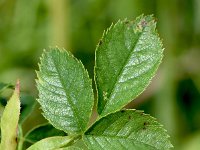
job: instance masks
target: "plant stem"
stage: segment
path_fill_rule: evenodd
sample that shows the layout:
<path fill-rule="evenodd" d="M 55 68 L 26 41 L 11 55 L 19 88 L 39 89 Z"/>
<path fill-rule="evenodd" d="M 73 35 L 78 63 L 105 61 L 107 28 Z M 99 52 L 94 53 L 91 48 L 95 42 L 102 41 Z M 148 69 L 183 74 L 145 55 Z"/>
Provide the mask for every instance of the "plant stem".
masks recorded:
<path fill-rule="evenodd" d="M 21 125 L 19 125 L 18 128 L 19 134 L 18 138 L 19 140 L 17 148 L 17 150 L 23 150 L 23 145 L 24 141 L 23 137 L 23 133 Z"/>

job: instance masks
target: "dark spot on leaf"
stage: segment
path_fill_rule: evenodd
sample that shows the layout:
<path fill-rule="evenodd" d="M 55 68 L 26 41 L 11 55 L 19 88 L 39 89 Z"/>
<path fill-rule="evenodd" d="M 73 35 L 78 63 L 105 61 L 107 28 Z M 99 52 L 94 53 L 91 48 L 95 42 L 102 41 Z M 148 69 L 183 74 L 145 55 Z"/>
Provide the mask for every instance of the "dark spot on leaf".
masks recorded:
<path fill-rule="evenodd" d="M 144 20 L 142 20 L 141 23 L 142 27 L 145 27 L 147 24 L 148 23 Z"/>
<path fill-rule="evenodd" d="M 100 45 L 98 46 L 102 45 L 103 41 L 101 40 L 100 40 L 98 45 Z"/>
<path fill-rule="evenodd" d="M 128 24 L 129 24 L 129 21 L 126 21 L 123 23 Z"/>
<path fill-rule="evenodd" d="M 150 123 L 148 122 L 144 122 L 144 126 L 148 125 Z"/>
<path fill-rule="evenodd" d="M 129 121 L 131 118 L 130 114 L 128 117 Z"/>
<path fill-rule="evenodd" d="M 124 113 L 125 111 L 126 110 L 121 110 L 121 113 Z"/>
<path fill-rule="evenodd" d="M 141 128 L 144 130 L 146 130 L 146 127 Z"/>

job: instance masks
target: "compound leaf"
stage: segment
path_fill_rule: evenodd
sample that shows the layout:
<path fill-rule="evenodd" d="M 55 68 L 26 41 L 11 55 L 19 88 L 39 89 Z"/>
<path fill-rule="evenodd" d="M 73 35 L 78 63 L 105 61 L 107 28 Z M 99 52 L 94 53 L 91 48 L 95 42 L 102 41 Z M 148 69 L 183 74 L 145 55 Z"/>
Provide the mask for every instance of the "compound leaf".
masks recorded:
<path fill-rule="evenodd" d="M 84 132 L 87 126 L 92 110 L 94 99 L 93 97 L 92 84 L 87 72 L 84 68 L 81 62 L 74 58 L 71 53 L 63 50 L 62 52 L 59 48 L 54 48 L 47 52 L 44 52 L 41 59 L 40 70 L 37 74 L 38 76 L 37 86 L 39 91 L 39 97 L 38 101 L 40 104 L 44 113 L 44 117 L 49 120 L 52 125 L 58 129 L 62 130 L 69 134 L 80 134 Z"/>
<path fill-rule="evenodd" d="M 129 102 L 141 94 L 150 82 L 156 71 L 158 67 L 161 62 L 163 55 L 163 50 L 161 41 L 156 31 L 156 24 L 154 18 L 151 16 L 140 16 L 133 22 L 125 20 L 126 21 L 120 21 L 110 27 L 104 34 L 101 41 L 97 47 L 96 54 L 96 63 L 95 67 L 96 81 L 98 93 L 98 113 L 102 116 L 104 116 L 115 111 L 119 110 Z"/>
<path fill-rule="evenodd" d="M 169 137 L 166 132 L 158 122 L 152 117 L 143 113 L 144 112 L 133 110 L 124 110 L 111 114 L 101 119 L 94 124 L 84 135 L 83 139 L 89 148 L 90 149 L 98 150 L 111 149 L 138 150 L 165 150 L 171 148 L 172 146 L 168 138 Z"/>
<path fill-rule="evenodd" d="M 8 102 L 4 110 L 1 120 L 1 142 L 0 149 L 3 150 L 15 150 L 17 145 L 17 131 L 19 118 L 20 112 L 20 106 L 19 91 L 20 93 L 19 80 L 16 85 L 15 90 L 12 96 Z"/>

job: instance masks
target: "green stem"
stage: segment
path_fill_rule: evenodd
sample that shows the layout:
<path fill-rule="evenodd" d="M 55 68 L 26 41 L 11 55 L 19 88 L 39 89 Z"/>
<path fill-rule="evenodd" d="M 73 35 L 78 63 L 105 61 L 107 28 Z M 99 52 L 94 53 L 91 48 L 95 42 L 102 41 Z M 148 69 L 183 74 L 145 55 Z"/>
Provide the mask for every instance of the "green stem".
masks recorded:
<path fill-rule="evenodd" d="M 23 150 L 23 145 L 24 141 L 23 137 L 23 133 L 21 125 L 19 125 L 18 129 L 19 133 L 18 140 L 19 138 L 18 147 L 17 145 L 17 150 Z"/>

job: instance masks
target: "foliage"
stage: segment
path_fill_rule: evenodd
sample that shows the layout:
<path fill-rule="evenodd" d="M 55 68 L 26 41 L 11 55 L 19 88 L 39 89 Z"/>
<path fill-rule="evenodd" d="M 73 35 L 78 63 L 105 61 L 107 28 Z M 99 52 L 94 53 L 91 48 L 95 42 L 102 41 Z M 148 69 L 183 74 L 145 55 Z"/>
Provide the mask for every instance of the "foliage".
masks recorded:
<path fill-rule="evenodd" d="M 87 72 L 84 68 L 80 61 L 73 57 L 72 53 L 56 48 L 52 48 L 48 51 L 44 52 L 41 59 L 40 70 L 37 74 L 38 76 L 37 85 L 39 92 L 39 97 L 38 101 L 42 108 L 44 117 L 56 128 L 65 131 L 68 135 L 68 140 L 66 140 L 65 147 L 70 147 L 78 141 L 83 140 L 88 149 L 112 149 L 116 148 L 125 149 L 168 149 L 172 147 L 165 130 L 162 127 L 155 119 L 136 110 L 121 110 L 125 105 L 140 94 L 146 87 L 149 83 L 162 59 L 163 52 L 162 45 L 155 28 L 155 22 L 152 16 L 140 16 L 133 22 L 127 20 L 121 21 L 110 27 L 104 34 L 97 47 L 96 55 L 95 76 L 98 93 L 98 110 L 99 116 L 98 120 L 92 126 L 87 129 L 92 110 L 94 98 L 92 91 L 92 84 Z M 40 141 L 29 148 L 38 147 L 44 143 L 58 142 L 62 137 L 55 137 Z M 55 144 L 57 149 L 63 147 L 60 141 L 60 145 Z"/>
<path fill-rule="evenodd" d="M 57 48 L 51 48 L 43 53 L 37 74 L 38 79 L 36 80 L 39 93 L 38 101 L 43 111 L 43 116 L 48 120 L 50 124 L 41 125 L 32 129 L 23 137 L 22 125 L 32 111 L 35 105 L 33 97 L 25 96 L 21 98 L 22 105 L 21 116 L 19 116 L 20 111 L 19 90 L 19 84 L 18 82 L 13 96 L 6 106 L 2 117 L 1 130 L 2 134 L 1 149 L 15 149 L 22 150 L 25 143 L 33 144 L 27 150 L 41 150 L 45 148 L 47 150 L 60 149 L 132 149 L 139 150 L 168 149 L 173 147 L 165 130 L 159 122 L 154 118 L 140 111 L 133 109 L 123 109 L 124 106 L 143 92 L 150 82 L 162 60 L 163 54 L 162 44 L 156 30 L 156 23 L 153 16 L 142 16 L 133 21 L 126 20 L 120 21 L 113 25 L 105 32 L 96 49 L 95 80 L 98 98 L 97 111 L 99 115 L 96 121 L 89 127 L 89 122 L 94 105 L 94 96 L 92 86 L 92 80 L 90 79 L 87 71 L 79 60 L 74 57 L 70 52 Z M 7 87 L 2 86 L 4 90 Z M 10 120 L 11 116 L 15 118 Z"/>
<path fill-rule="evenodd" d="M 43 109 L 45 118 L 47 118 L 50 122 L 52 124 L 57 128 L 64 131 L 69 134 L 74 133 L 78 134 L 84 132 L 87 126 L 92 110 L 93 103 L 94 101 L 91 83 L 88 74 L 83 67 L 83 66 L 78 60 L 74 59 L 70 53 L 62 52 L 57 50 L 53 50 L 49 52 L 44 52 L 42 59 L 41 57 L 40 72 L 37 72 L 38 78 L 37 85 L 39 92 L 39 97 L 38 101 Z"/>
<path fill-rule="evenodd" d="M 98 113 L 103 116 L 116 111 L 120 109 L 133 99 L 134 99 L 141 93 L 142 93 L 154 75 L 161 61 L 163 55 L 163 51 L 161 42 L 155 30 L 156 24 L 151 16 L 144 17 L 142 16 L 136 19 L 134 23 L 127 20 L 121 21 L 110 27 L 104 34 L 97 48 L 96 55 L 96 63 L 95 70 L 97 87 L 98 93 Z"/>
<path fill-rule="evenodd" d="M 20 112 L 20 104 L 19 93 L 20 89 L 19 80 L 16 85 L 15 90 L 12 96 L 6 106 L 2 117 L 1 118 L 1 140 L 0 149 L 3 150 L 15 150 L 17 146 L 17 130 L 19 118 Z"/>
<path fill-rule="evenodd" d="M 88 72 L 91 78 L 93 78 L 94 55 L 95 47 L 104 29 L 108 27 L 112 22 L 116 22 L 120 18 L 128 18 L 132 19 L 142 13 L 147 14 L 154 14 L 158 21 L 159 34 L 163 41 L 165 49 L 164 53 L 165 55 L 162 66 L 151 84 L 136 100 L 129 103 L 125 108 L 133 108 L 141 110 L 156 117 L 164 125 L 171 137 L 174 146 L 178 149 L 182 150 L 184 147 L 190 150 L 191 146 L 185 146 L 186 142 L 194 138 L 195 143 L 192 144 L 195 149 L 199 144 L 194 135 L 200 131 L 200 108 L 200 69 L 199 65 L 200 49 L 200 16 L 200 1 L 196 0 L 181 0 L 183 1 L 175 0 L 164 1 L 156 0 L 149 1 L 143 0 L 115 0 L 114 2 L 110 0 L 74 0 L 70 1 L 62 0 L 42 1 L 36 0 L 32 1 L 22 0 L 0 0 L 0 82 L 14 84 L 18 77 L 21 82 L 21 96 L 27 94 L 36 98 L 38 93 L 35 84 L 35 69 L 38 69 L 37 63 L 44 47 L 52 46 L 56 45 L 60 47 L 64 47 L 72 52 L 77 58 L 81 60 Z M 31 115 L 22 124 L 24 134 L 36 126 L 46 123 L 46 121 L 41 114 L 38 102 Z M 12 89 L 7 89 L 0 92 L 0 117 L 2 115 L 4 108 L 12 93 Z M 21 102 L 21 107 L 23 112 L 23 102 Z M 92 120 L 97 115 L 93 114 Z M 28 144 L 23 147 L 27 148 Z"/>

